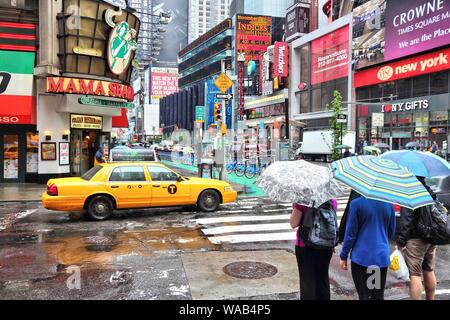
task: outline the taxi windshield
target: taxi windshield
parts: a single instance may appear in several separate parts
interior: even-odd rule
[[[82,175],[81,178],[85,180],[90,181],[96,174],[97,173],[104,167],[102,166],[95,166]]]

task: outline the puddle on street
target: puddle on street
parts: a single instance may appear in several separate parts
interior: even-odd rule
[[[81,236],[56,237],[42,243],[44,250],[50,256],[61,264],[66,265],[109,264],[114,263],[113,258],[118,256],[127,255],[139,255],[148,256],[158,252],[178,250],[188,251],[205,250],[209,250],[218,248],[207,239],[202,237],[200,229],[193,229],[184,227],[182,228],[155,229],[136,231],[122,231],[112,234]]]

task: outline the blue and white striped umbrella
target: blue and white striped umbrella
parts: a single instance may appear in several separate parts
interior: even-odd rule
[[[334,177],[349,186],[362,195],[367,198],[400,205],[413,210],[426,205],[434,204],[434,201],[429,193],[419,180],[406,168],[386,159],[372,156],[358,156],[345,158],[332,163],[332,169]]]
[[[436,155],[429,152],[425,152],[410,150],[402,150],[398,151],[390,151],[383,154],[379,157],[390,160],[398,164],[406,167],[410,172],[416,176],[420,176],[428,178],[438,176],[446,176],[450,175],[450,166],[448,162],[442,158]]]

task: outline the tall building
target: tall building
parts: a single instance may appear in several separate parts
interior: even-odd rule
[[[195,40],[200,36],[204,34],[218,24],[228,17],[229,13],[229,6],[231,0],[189,0],[189,33],[188,42],[190,43]]]
[[[286,17],[286,9],[294,4],[295,0],[232,0],[230,4],[230,18],[239,13],[243,14],[258,15],[265,15],[275,17]]]

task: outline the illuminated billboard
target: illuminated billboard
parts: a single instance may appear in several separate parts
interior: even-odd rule
[[[266,51],[267,47],[271,45],[272,18],[267,16],[237,15],[236,36],[236,49],[238,53],[245,52],[245,60],[246,64],[249,60],[258,61],[260,54]]]

